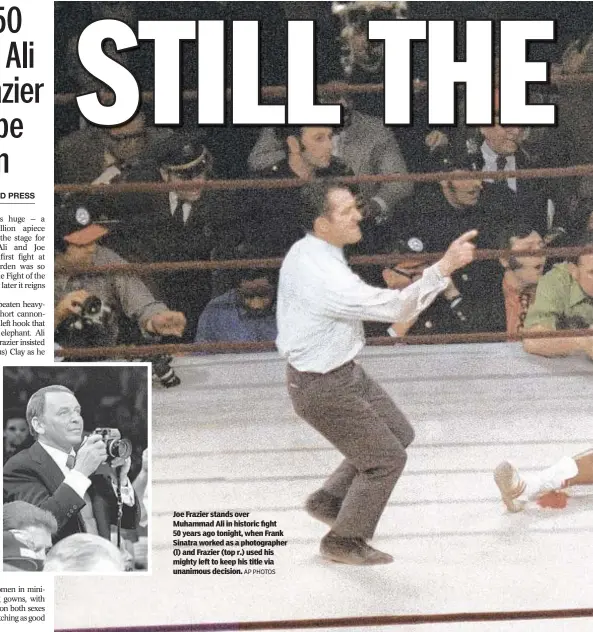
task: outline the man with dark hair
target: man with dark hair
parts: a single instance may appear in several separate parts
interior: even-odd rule
[[[116,473],[118,467],[123,510],[121,524],[122,528],[135,528],[138,520],[139,506],[128,477],[131,462],[130,458],[115,458],[106,466],[107,454],[103,436],[93,433],[83,441],[83,422],[79,403],[72,391],[62,385],[51,385],[38,390],[29,399],[26,414],[30,429],[36,440],[32,446],[8,460],[4,467],[4,490],[8,501],[21,500],[51,512],[59,525],[55,541],[77,532],[95,533],[109,539],[111,534],[111,524],[117,524],[118,508]]]
[[[3,463],[6,463],[7,460],[21,450],[29,447],[34,442],[29,431],[28,425],[21,411],[17,409],[10,409],[4,411],[4,440]]]
[[[275,340],[277,333],[275,311],[275,285],[273,271],[262,269],[241,269],[236,273],[237,286],[210,301],[201,314],[198,324],[195,342],[254,342]]]
[[[584,235],[576,245],[589,248],[571,262],[555,265],[538,283],[535,300],[529,309],[525,322],[525,329],[532,331],[551,331],[565,329],[593,328],[593,232]],[[593,336],[587,337],[524,339],[523,346],[527,352],[548,357],[570,355],[576,353],[584,353],[593,358]]]
[[[4,541],[3,556],[4,564],[9,564],[16,569],[31,571],[41,570],[47,551],[52,545],[52,536],[57,530],[57,522],[53,515],[49,512],[22,501],[14,501],[3,505],[3,521]]]
[[[244,239],[248,244],[258,243],[269,256],[283,256],[293,243],[304,235],[300,222],[301,196],[298,188],[256,190],[249,203],[250,212],[244,224]],[[278,130],[278,136],[286,146],[286,157],[261,173],[262,177],[311,179],[317,177],[324,177],[354,175],[347,165],[332,155],[332,143],[333,129],[329,127],[285,127]]]
[[[569,166],[572,162],[562,138],[552,129],[539,130],[538,134],[532,129],[521,127],[500,125],[496,111],[495,124],[479,128],[483,141],[480,148],[481,168],[485,171],[512,171],[520,169]],[[542,235],[546,235],[554,227],[566,228],[569,215],[570,200],[575,195],[576,189],[573,179],[567,178],[538,179],[534,180],[527,179],[507,178],[506,180],[486,181],[485,187],[495,196],[508,197],[509,191],[516,200],[516,206],[521,209],[522,219],[531,225]],[[498,90],[495,95],[496,108],[498,111]]]
[[[354,109],[351,99],[341,95],[338,100],[343,110],[343,127],[335,128],[332,138],[332,155],[341,160],[357,175],[373,175],[403,173],[407,172],[406,165],[397,141],[391,129],[387,128],[380,117],[371,116]],[[369,214],[381,221],[385,221],[393,215],[396,205],[404,198],[412,194],[414,185],[410,182],[385,182],[381,183],[364,183],[359,185],[360,190],[365,199]],[[250,154],[248,162],[250,169],[257,172],[267,169],[286,158],[287,152],[284,143],[286,136],[285,128],[279,133],[271,127],[262,130],[259,139]],[[326,102],[335,102],[337,98],[329,98]]]
[[[411,425],[385,392],[354,360],[364,346],[363,320],[397,321],[413,318],[447,287],[451,273],[473,260],[475,247],[471,242],[478,232],[470,231],[455,240],[441,259],[425,271],[421,279],[402,291],[374,288],[364,283],[348,266],[343,253],[343,247],[361,240],[360,222],[362,217],[350,189],[343,186],[317,183],[303,190],[303,225],[308,231],[306,236],[293,245],[283,262],[280,274],[277,310],[278,334],[276,345],[288,362],[287,375],[288,389],[295,411],[336,447],[346,458],[320,489],[307,500],[307,509],[312,516],[332,526],[321,542],[320,553],[329,560],[356,565],[384,564],[394,560],[391,556],[368,546],[394,486],[405,466],[406,449],[415,435]]]

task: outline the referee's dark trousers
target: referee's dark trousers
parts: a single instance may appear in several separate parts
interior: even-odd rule
[[[318,431],[341,452],[345,459],[324,484],[322,489],[343,501],[332,531],[340,536],[371,539],[392,491],[404,468],[407,458],[405,449],[414,439],[414,431],[406,418],[383,389],[365,373],[361,366],[352,361],[326,374],[298,371],[288,364],[287,373],[288,390],[296,413]]]

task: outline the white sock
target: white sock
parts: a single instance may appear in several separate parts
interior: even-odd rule
[[[525,481],[526,485],[525,491],[520,498],[533,498],[547,491],[556,490],[560,489],[566,480],[574,477],[578,472],[578,466],[573,458],[565,456],[556,463],[543,471],[536,473],[521,474],[521,478]]]

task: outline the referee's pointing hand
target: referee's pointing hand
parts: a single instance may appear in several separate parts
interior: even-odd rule
[[[475,238],[478,234],[478,230],[474,229],[466,232],[452,242],[442,258],[437,263],[439,269],[443,275],[447,277],[457,270],[463,267],[474,260],[476,247],[471,240]]]

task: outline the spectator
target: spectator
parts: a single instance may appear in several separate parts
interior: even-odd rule
[[[171,131],[165,131],[161,128],[150,128],[146,126],[145,114],[141,111],[130,121],[120,126],[103,128],[92,126],[72,132],[56,144],[56,182],[73,183],[93,182],[107,184],[117,180],[126,180],[131,169],[136,166],[141,159],[146,157],[150,147],[155,143],[170,135]]]
[[[4,445],[3,464],[12,456],[21,450],[29,447],[33,442],[26,420],[20,410],[15,409],[5,410],[4,417]]]
[[[274,341],[277,335],[275,311],[275,301],[276,285],[272,271],[262,269],[241,269],[237,275],[237,287],[214,299],[207,305],[199,320],[195,342],[243,342]]]
[[[243,208],[235,203],[234,194],[226,191],[198,189],[192,190],[175,189],[164,193],[128,195],[124,199],[126,222],[121,231],[133,259],[151,262],[209,260],[218,252],[222,252],[240,242],[240,234],[237,217]],[[154,146],[150,159],[138,166],[131,176],[134,180],[147,181],[162,180],[171,184],[193,182],[198,184],[214,176],[214,159],[209,150],[202,142],[197,132],[175,135]],[[159,276],[159,293],[171,308],[184,313],[187,319],[187,326],[182,341],[187,342],[193,341],[199,315],[211,297],[211,272],[202,270],[184,270]]]
[[[124,179],[130,168],[146,154],[152,144],[170,133],[154,128],[147,128],[144,114],[140,112],[132,120],[118,127],[109,127],[105,128],[92,126],[70,133],[59,141],[56,148],[57,181],[66,183],[79,182],[93,182],[108,184],[117,179]]]
[[[65,207],[59,210],[56,217],[55,236],[56,257],[55,255],[54,324],[56,331],[56,342],[63,346],[92,346],[113,344],[117,341],[122,320],[124,316],[134,321],[145,335],[168,335],[181,336],[185,326],[185,318],[182,313],[169,310],[165,304],[157,301],[138,277],[128,274],[73,274],[68,271],[72,268],[113,263],[126,263],[121,257],[111,250],[98,245],[98,241],[108,233],[107,228],[93,222],[91,205],[76,207],[71,198]]]
[[[148,451],[146,448],[142,454],[142,468],[133,482],[133,486],[136,494],[140,502],[141,514],[137,532],[137,540],[133,545],[135,569],[148,569],[148,525],[149,517],[151,513],[148,490]]]
[[[387,244],[381,249],[388,252],[442,252],[457,235],[472,229],[478,229],[476,241],[479,248],[496,248],[500,226],[511,223],[516,213],[513,198],[510,194],[504,198],[493,199],[489,192],[484,192],[480,179],[451,179],[435,184],[424,185],[415,196],[410,211],[397,222],[395,234],[390,236],[391,245]],[[451,282],[443,294],[413,323],[402,323],[393,328],[392,334],[402,335],[413,326],[409,333],[423,334],[480,331],[503,331],[505,327],[504,311],[499,312],[498,319],[489,313],[490,305],[483,297],[490,296],[488,288],[494,283],[500,284],[501,276],[498,264],[490,261],[478,261],[471,264],[453,275]],[[476,157],[474,153],[448,146],[443,153],[433,154],[433,166],[440,170],[476,169]],[[389,271],[382,277],[389,287],[397,288],[406,278]],[[468,312],[459,305],[463,301],[467,305],[473,303],[474,315],[470,318]],[[422,273],[423,267],[418,267],[409,274],[413,279]]]
[[[349,99],[341,98],[344,125],[334,131],[332,139],[332,155],[345,163],[355,175],[377,175],[407,172],[406,165],[397,142],[391,130],[385,127],[381,118],[362,113],[354,109]],[[367,202],[367,214],[382,220],[391,217],[397,204],[413,193],[413,184],[409,182],[390,182],[384,183],[359,185],[362,198]],[[263,129],[258,140],[249,157],[249,168],[254,171],[269,169],[273,164],[286,159],[286,150],[272,128]]]
[[[525,316],[534,296],[537,283],[543,273],[546,257],[512,256],[508,259],[499,259],[499,265],[489,262],[473,266],[472,274],[458,276],[457,284],[464,290],[461,292],[453,281],[440,297],[414,321],[394,323],[388,331],[389,335],[452,333],[506,331],[513,334],[523,329]],[[544,242],[539,234],[526,225],[514,224],[503,229],[499,236],[498,248],[517,251],[544,248]],[[386,285],[391,289],[402,289],[421,276],[426,265],[408,265],[404,262],[394,267],[384,269],[382,275]]]
[[[528,310],[525,322],[525,329],[532,331],[551,331],[576,328],[591,328],[593,324],[593,252],[587,251],[573,261],[556,265],[538,283],[535,300]],[[523,346],[527,352],[548,357],[569,355],[575,353],[584,352],[593,359],[593,336],[587,337],[536,339],[524,339]],[[577,245],[593,247],[593,233],[587,232]]]
[[[114,481],[116,468],[120,468],[122,511],[121,528],[136,528],[139,512],[139,505],[127,476],[131,463],[130,458],[117,457],[106,466],[107,454],[102,435],[92,434],[82,442],[83,426],[79,402],[70,390],[60,385],[51,385],[38,390],[29,399],[26,415],[30,430],[37,440],[32,446],[8,460],[4,467],[4,489],[8,501],[21,500],[51,512],[57,521],[58,529],[54,539],[58,541],[71,534],[81,532],[95,533],[107,538],[111,535],[110,524],[117,521],[118,505]]]
[[[422,185],[410,202],[409,209],[405,215],[401,217],[396,227],[396,235],[414,235],[420,238],[427,252],[441,251],[458,234],[473,227],[479,230],[477,244],[479,248],[490,248],[496,246],[497,236],[501,226],[517,220],[518,211],[515,198],[511,192],[494,193],[492,189],[485,189],[480,179],[456,179],[452,178],[440,182]],[[458,170],[479,171],[480,157],[476,147],[472,144],[459,145],[445,140],[443,145],[430,146],[430,161],[432,168],[438,171],[454,171]]]
[[[61,573],[66,572],[85,572],[99,574],[107,574],[125,571],[125,562],[122,554],[115,545],[104,539],[91,534],[76,534],[68,537],[58,543],[49,551],[44,568],[45,572]]]
[[[12,566],[15,570],[36,571],[42,570],[47,551],[52,545],[52,536],[57,532],[57,521],[50,512],[23,501],[15,501],[4,504],[3,509],[3,523],[4,539],[3,558],[4,564]]]
[[[256,190],[249,205],[250,213],[244,223],[244,241],[249,244],[258,243],[267,254],[273,256],[283,256],[292,244],[304,234],[300,221],[300,213],[301,201],[299,188],[285,188],[283,189]],[[352,170],[342,161],[332,156],[332,143],[333,131],[331,127],[286,127],[278,130],[277,135],[284,145],[286,156],[261,173],[262,177],[279,178],[298,178],[307,179],[315,177],[323,177],[353,175]]]
[[[546,130],[531,144],[528,137],[536,135],[528,128],[499,125],[497,112],[494,125],[479,128],[484,142],[479,146],[483,171],[512,171],[518,169],[570,166],[571,161],[562,141],[556,132]],[[575,182],[570,178],[534,179],[536,180],[509,178],[505,180],[485,181],[495,194],[505,196],[510,190],[516,197],[516,207],[520,210],[521,216],[517,218],[533,226],[543,237],[554,227],[566,228],[570,220],[570,207],[575,194]]]

